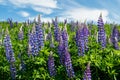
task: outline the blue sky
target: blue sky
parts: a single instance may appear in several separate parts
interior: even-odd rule
[[[119,12],[120,4],[120,0],[87,0],[0,0],[0,21],[5,20],[7,20],[7,18],[13,18],[13,21],[24,21],[28,19],[30,19],[32,20],[37,17],[38,14],[41,14],[42,21],[52,21],[50,20],[56,17],[54,16],[58,16],[58,19],[61,21],[67,18],[69,20],[77,20],[81,21],[88,20],[86,21],[92,20],[97,21],[100,14],[102,12],[104,22],[111,22],[120,23],[120,16]]]

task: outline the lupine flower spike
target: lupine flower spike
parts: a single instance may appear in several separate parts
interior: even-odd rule
[[[101,45],[103,49],[104,48],[106,47],[106,36],[104,27],[104,23],[102,18],[102,14],[100,14],[100,16],[98,20],[98,41]]]
[[[84,73],[84,77],[83,80],[91,80],[91,76],[90,65],[90,61],[87,65],[86,69]]]
[[[75,77],[74,70],[73,70],[71,58],[69,53],[66,47],[65,52],[65,65],[67,74],[69,78],[71,78]]]
[[[48,68],[50,76],[55,76],[56,75],[56,71],[55,66],[53,54],[51,51],[48,59]]]

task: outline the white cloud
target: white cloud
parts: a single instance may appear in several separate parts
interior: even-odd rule
[[[37,7],[33,7],[34,10],[40,12],[47,14],[51,14],[53,12],[52,9],[48,8]]]
[[[20,11],[19,14],[23,17],[28,17],[30,14],[28,12],[24,11]]]
[[[24,5],[24,7],[29,5],[30,6],[36,6],[41,7],[39,6],[51,8],[56,8],[57,6],[57,1],[55,0],[9,0],[11,3],[19,7],[23,7]]]
[[[101,13],[102,13],[103,21],[107,21],[109,19],[108,16],[108,11],[103,9],[99,9],[85,8],[74,8],[76,9],[72,9],[64,12],[62,15],[65,16],[70,19],[79,20],[81,21],[88,20],[86,21],[91,20],[97,21],[100,14]]]
[[[47,14],[51,14],[53,9],[55,8],[59,8],[57,6],[57,0],[9,0],[11,3],[17,7],[26,8],[24,7],[29,8],[31,8],[36,11],[39,12],[41,12]]]

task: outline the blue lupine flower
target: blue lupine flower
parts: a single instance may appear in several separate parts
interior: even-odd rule
[[[79,28],[77,32],[77,36],[76,34],[77,38],[76,36],[77,40],[78,52],[79,57],[80,56],[83,56],[85,51],[85,47],[84,38],[83,29],[81,28]]]
[[[62,36],[64,47],[68,47],[68,35],[66,29],[62,31]]]
[[[86,25],[84,24],[83,29],[84,39],[85,49],[87,52],[88,48],[88,41],[89,31]]]
[[[10,38],[11,37],[7,34],[4,39],[4,45],[6,54],[7,60],[11,63],[15,62],[14,52],[13,51],[11,42]]]
[[[57,16],[55,20],[55,22],[53,19],[54,31],[54,37],[56,41],[59,41],[60,39],[60,35],[59,31],[60,31],[57,20]]]
[[[44,46],[44,34],[42,28],[42,24],[37,25],[35,26],[36,30],[36,36],[38,40],[38,45],[40,48]]]
[[[67,74],[69,78],[71,78],[75,77],[74,71],[72,65],[71,58],[69,52],[67,51],[67,47],[65,50],[65,65]]]
[[[60,58],[60,62],[63,66],[64,64],[65,60],[64,62],[65,56],[64,51],[64,47],[62,37],[61,35],[58,47],[58,54]]]
[[[103,19],[102,18],[102,14],[101,14],[98,20],[98,41],[101,45],[103,49],[104,48],[106,47],[106,37],[104,27]]]
[[[89,64],[88,62],[87,67],[84,73],[84,77],[83,80],[91,80],[91,75],[90,66],[90,62]]]
[[[52,53],[51,51],[48,59],[48,68],[50,76],[55,76],[56,75],[56,71],[55,67],[54,58]]]
[[[14,64],[10,64],[10,69],[12,80],[15,80],[16,76],[16,69]]]
[[[33,32],[29,34],[29,46],[30,54],[31,52],[33,56],[34,56],[38,55],[39,51],[38,41],[35,31],[34,33],[35,29],[33,29]]]
[[[116,25],[113,29],[111,39],[111,41],[115,49],[119,49],[118,42],[118,41],[119,35],[118,37],[119,33],[119,32],[117,28],[116,29]]]

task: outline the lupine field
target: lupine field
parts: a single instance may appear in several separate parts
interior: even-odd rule
[[[39,14],[37,22],[36,20],[32,21],[29,20],[26,22],[21,23],[12,21],[12,19],[8,18],[7,21],[0,22],[0,80],[120,80],[120,24],[108,23],[103,22],[102,15],[101,13],[99,17],[98,15],[98,20],[97,24],[94,24],[94,21],[92,22],[87,23],[86,20],[84,23],[77,21],[78,22],[74,21],[69,22],[66,20],[62,21],[64,22],[59,22],[59,17],[52,20],[52,23],[48,22],[49,23],[42,22],[42,20]]]

